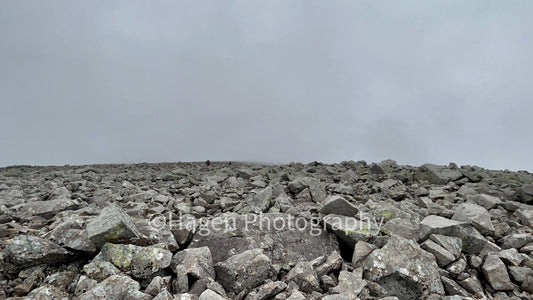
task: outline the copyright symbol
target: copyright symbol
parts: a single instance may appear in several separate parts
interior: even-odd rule
[[[156,214],[151,217],[149,222],[152,229],[160,230],[166,226],[166,218],[164,215],[158,214]]]

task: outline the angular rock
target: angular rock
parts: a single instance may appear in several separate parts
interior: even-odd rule
[[[113,264],[109,262],[105,261],[97,261],[93,260],[93,261],[83,267],[85,274],[87,274],[88,278],[96,280],[101,281],[113,275],[123,275],[121,271]]]
[[[282,281],[268,281],[268,282],[258,287],[251,292],[246,296],[245,300],[263,300],[272,298],[282,291],[287,287],[286,283]]]
[[[455,260],[455,259],[454,255],[441,246],[434,242],[428,239],[423,243],[421,245],[422,249],[423,249],[431,253],[435,256],[437,263],[440,267],[444,267],[446,266]]]
[[[298,286],[300,290],[304,292],[309,293],[320,290],[320,284],[317,275],[313,269],[313,266],[308,262],[298,262],[290,271],[287,275],[285,279],[286,282],[293,282]]]
[[[87,253],[96,253],[98,250],[96,246],[89,238],[86,230],[85,229],[85,222],[79,215],[73,215],[61,222],[45,235],[44,238],[51,240],[66,248]]]
[[[500,259],[497,255],[488,255],[485,260],[484,264],[482,266],[482,270],[485,277],[490,284],[493,289],[497,291],[511,290],[515,288],[510,279],[505,265]]]
[[[143,247],[139,246],[122,244],[117,244],[105,243],[98,256],[93,259],[93,261],[105,261],[113,263],[118,268],[125,273],[133,276],[137,278],[147,278],[161,270],[170,266],[172,257],[172,253],[168,250],[154,246]]]
[[[225,213],[216,218],[209,220],[199,228],[189,246],[191,248],[206,246],[210,249],[214,263],[226,260],[231,256],[251,249],[262,248],[267,256],[276,264],[282,264],[297,261],[312,260],[319,256],[326,255],[334,251],[340,251],[334,236],[330,236],[327,231],[323,229],[318,220],[309,220],[302,217],[295,217],[287,214],[277,213],[270,213],[259,215],[249,214],[241,215],[229,213]]]
[[[177,274],[176,269],[178,265],[184,266],[186,271],[186,275],[192,276],[197,279],[210,278],[215,278],[215,272],[212,259],[211,252],[208,247],[201,247],[199,248],[189,248],[176,253],[172,258],[170,266]]]
[[[352,258],[352,266],[357,267],[360,262],[365,258],[373,251],[377,248],[375,245],[360,241],[355,244],[353,255]]]
[[[151,281],[149,285],[145,288],[145,293],[150,295],[155,296],[162,292],[164,290],[170,290],[170,285],[172,277],[170,276],[160,277],[162,276],[155,276]]]
[[[531,227],[533,227],[533,210],[529,210],[517,209],[515,213],[518,217],[523,225]]]
[[[441,184],[445,184],[450,181],[454,181],[460,179],[464,175],[457,170],[449,168],[450,167],[436,165],[432,164],[423,164],[419,169],[423,172],[427,174],[427,178],[430,183]]]
[[[498,205],[503,204],[503,201],[500,200],[500,198],[493,196],[485,194],[475,194],[477,195],[472,195],[468,197],[468,201],[470,201],[483,207],[487,209],[490,209],[495,207]]]
[[[99,216],[88,223],[86,229],[90,240],[99,247],[103,246],[106,242],[115,243],[132,243],[139,239],[141,236],[133,221],[130,216],[125,213],[121,208],[115,205],[110,205],[103,209]]]
[[[466,223],[441,217],[440,216],[430,215],[423,219],[420,224],[421,232],[421,236],[423,240],[431,234],[439,234],[448,236],[459,237],[462,241],[462,250],[471,254],[478,254],[489,245],[488,241],[473,227]]]
[[[460,238],[447,236],[438,234],[432,234],[429,238],[444,248],[453,255],[456,259],[460,257],[462,248],[462,241]]]
[[[50,241],[33,236],[27,235],[20,235],[8,241],[4,249],[5,267],[6,271],[16,271],[24,268],[41,264],[53,265],[64,261],[71,257],[72,254],[60,246]]]
[[[527,203],[532,202],[533,200],[533,184],[524,184],[522,187],[517,190],[517,195],[522,202]]]
[[[471,295],[466,290],[453,280],[447,277],[443,276],[441,279],[447,295],[457,295],[465,297],[470,297]]]
[[[267,279],[270,277],[269,271],[269,267],[272,261],[264,252],[262,249],[255,249],[245,251],[239,254],[235,255],[224,261],[216,264],[215,267],[217,281],[223,285],[226,290],[237,294],[243,291],[249,291],[263,283]]]
[[[331,289],[332,293],[336,293],[349,296],[349,299],[353,299],[357,298],[360,293],[367,283],[362,277],[362,269],[358,269],[353,272],[341,271],[338,278],[338,285]]]
[[[113,275],[103,281],[90,290],[82,294],[77,298],[80,300],[113,299],[142,299],[140,296],[146,295],[139,291],[141,285],[136,281],[126,276]],[[152,297],[147,294],[146,296],[150,298],[143,298],[146,299],[150,299]]]
[[[359,211],[358,208],[340,196],[331,196],[326,198],[324,204],[321,206],[320,211],[323,214],[332,214],[344,216],[353,217],[357,215]]]
[[[379,228],[371,219],[361,220],[351,217],[339,215],[331,215],[324,216],[323,220],[327,229],[334,233],[352,248],[353,248],[358,241],[368,241],[379,234]]]
[[[343,260],[340,254],[336,251],[334,251],[327,257],[326,261],[320,264],[319,266],[315,267],[315,271],[317,275],[318,279],[319,278],[331,272],[332,271],[337,270],[342,266]]]
[[[24,214],[30,216],[39,216],[44,218],[49,219],[53,217],[60,212],[67,210],[75,210],[82,206],[81,201],[65,198],[52,199],[54,200],[41,201],[29,202],[21,205],[20,210],[21,214]]]
[[[389,296],[406,297],[417,298],[423,295],[432,293],[444,295],[444,290],[441,281],[438,267],[434,256],[422,250],[416,242],[399,237],[393,236],[389,240],[385,246],[372,252],[367,258],[364,264],[365,279],[377,282],[389,292]]]
[[[225,300],[226,298],[209,289],[207,289],[199,296],[199,300]]]
[[[476,204],[470,203],[463,203],[457,207],[454,214],[452,218],[454,220],[470,223],[474,225],[474,227],[482,233],[494,233],[494,227],[491,220],[491,216],[489,212],[483,207]]]
[[[417,223],[413,223],[408,220],[400,218],[394,218],[389,221],[383,225],[380,231],[390,236],[395,235],[402,237],[407,239],[418,240],[420,233],[420,227]]]
[[[44,286],[37,288],[30,292],[24,299],[33,300],[39,300],[60,299],[68,299],[68,294],[63,291],[60,289],[54,286]]]

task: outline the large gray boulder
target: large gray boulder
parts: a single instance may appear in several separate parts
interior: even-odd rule
[[[456,208],[454,214],[451,219],[455,220],[465,222],[472,224],[479,232],[488,234],[494,232],[494,226],[491,220],[491,216],[487,209],[479,205],[472,203],[463,203]]]
[[[71,253],[59,245],[51,241],[28,235],[20,235],[8,241],[4,249],[5,271],[10,272],[17,271],[24,268],[41,264],[53,265],[65,261],[73,255]]]
[[[439,184],[445,184],[450,181],[454,181],[459,179],[464,176],[462,173],[455,169],[449,167],[432,164],[423,164],[419,169],[419,173],[418,175],[420,179],[427,179],[430,183]]]
[[[123,211],[118,205],[109,205],[103,209],[99,216],[90,221],[87,225],[86,229],[90,240],[100,248],[105,242],[116,243],[132,243],[136,241],[141,237],[141,233],[139,232],[130,216]]]
[[[312,220],[281,213],[270,213],[258,215],[254,214],[246,214],[242,215],[231,213],[225,213],[217,217],[206,221],[196,232],[189,246],[190,248],[209,247],[214,263],[223,261],[234,255],[249,250],[259,248],[263,249],[265,253],[273,262],[282,264],[291,262],[312,260],[319,256],[327,255],[334,251],[339,251],[338,245],[334,236],[330,236],[317,220]]]
[[[444,289],[441,282],[439,271],[435,258],[433,255],[421,249],[416,242],[396,236],[392,236],[383,248],[375,250],[369,254],[363,265],[365,279],[377,282],[389,293],[389,296],[395,296],[401,299],[417,299],[432,293],[444,295]]]
[[[470,224],[463,222],[449,219],[439,216],[433,215],[429,215],[421,221],[420,225],[421,233],[421,239],[424,240],[428,238],[431,234],[438,234],[460,238],[462,242],[462,251],[472,254],[478,254],[486,248],[490,246],[490,243]]]

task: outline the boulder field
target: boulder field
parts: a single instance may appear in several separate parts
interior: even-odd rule
[[[154,299],[198,299],[202,300],[235,299],[255,300],[268,299],[322,299],[333,300],[356,299],[533,299],[533,174],[525,171],[499,171],[470,166],[424,164],[418,167],[399,165],[393,160],[369,164],[365,162],[268,164],[237,162],[128,164],[73,166],[16,166],[0,168],[0,299]]]

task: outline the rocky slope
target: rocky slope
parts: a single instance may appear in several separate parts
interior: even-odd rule
[[[379,163],[349,162],[329,165],[320,163],[276,165],[227,162],[150,164],[47,167],[15,166],[0,169],[0,298],[56,299],[392,299],[533,299],[533,174],[525,172],[493,171],[471,166],[440,166],[428,164],[419,167],[401,166],[390,160]]]

